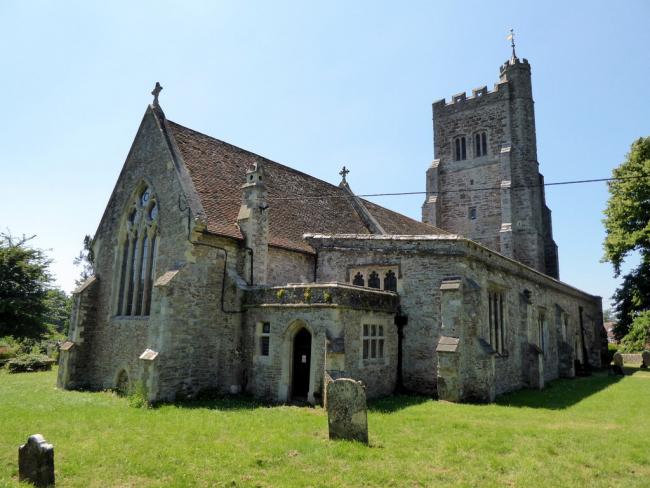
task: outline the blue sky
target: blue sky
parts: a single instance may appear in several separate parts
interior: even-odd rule
[[[507,29],[515,27],[518,56],[528,58],[532,66],[540,167],[547,182],[605,177],[622,161],[634,138],[650,135],[650,28],[650,3],[644,0],[571,2],[363,2],[357,1],[297,2],[169,2],[48,2],[3,0],[0,4],[0,31],[2,116],[0,120],[0,229],[17,234],[37,234],[35,246],[51,249],[52,269],[61,287],[70,291],[78,271],[71,265],[85,234],[94,232],[157,80],[164,86],[160,101],[170,119],[334,183],[343,164],[352,169],[348,179],[357,194],[425,190],[425,171],[432,158],[431,101],[498,81],[498,67],[510,56]],[[561,280],[595,294],[610,297],[617,284],[609,264],[600,263],[604,233],[601,221],[607,198],[605,183],[547,188],[547,203],[553,212],[554,234],[559,247]],[[378,203],[419,219],[423,196],[375,198]]]

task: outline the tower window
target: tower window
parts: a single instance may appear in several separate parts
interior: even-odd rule
[[[487,136],[486,132],[482,132],[475,134],[475,153],[476,157],[481,157],[487,155]]]
[[[477,216],[477,211],[476,207],[469,207],[468,214],[468,218],[471,220],[476,220]]]
[[[454,144],[455,160],[458,161],[467,159],[466,139],[463,135],[454,139]]]

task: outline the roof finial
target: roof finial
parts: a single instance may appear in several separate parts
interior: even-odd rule
[[[160,107],[158,99],[159,95],[163,88],[158,81],[156,84],[152,92],[150,93],[154,96],[153,105],[155,107]]]
[[[346,182],[346,177],[349,172],[350,172],[344,165],[342,169],[339,173],[342,177],[342,182]]]
[[[508,38],[506,39],[511,41],[512,55],[512,60],[517,59],[516,57],[515,48],[514,33],[514,29],[512,27],[510,30],[510,34],[506,37]]]

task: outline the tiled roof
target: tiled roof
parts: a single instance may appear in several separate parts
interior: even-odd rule
[[[287,248],[310,252],[314,251],[301,237],[306,233],[337,234],[370,234],[369,230],[351,204],[349,195],[341,188],[222,141],[187,128],[168,120],[168,125],[186,166],[206,214],[208,232],[243,239],[242,235],[236,223],[242,196],[241,187],[245,180],[245,172],[256,162],[262,162],[265,171],[268,194],[270,244]],[[444,230],[415,220],[367,201],[363,200],[367,208],[387,233],[416,235],[447,234]]]

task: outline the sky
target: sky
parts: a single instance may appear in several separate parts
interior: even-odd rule
[[[155,1],[67,2],[2,0],[0,4],[0,51],[3,69],[0,78],[0,231],[36,236],[32,245],[48,250],[57,285],[70,292],[80,271],[72,265],[86,235],[94,233],[157,81],[164,87],[159,99],[167,118],[338,185],[343,164],[351,170],[347,180],[357,194],[425,191],[425,171],[433,158],[431,102],[486,84],[491,89],[510,53],[507,31],[515,28],[518,56],[531,62],[540,168],[547,182],[609,177],[636,138],[650,135],[650,28],[650,2],[645,0],[609,1],[392,2],[364,1],[289,2],[285,1]],[[618,284],[609,263],[602,263],[603,215],[608,196],[606,183],[546,187],[547,204],[552,209],[554,237],[559,247],[561,280],[608,300]],[[373,198],[378,203],[420,220],[423,195]]]

